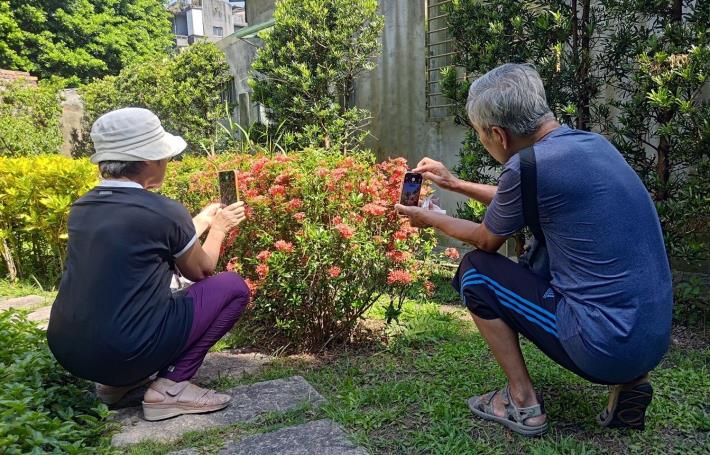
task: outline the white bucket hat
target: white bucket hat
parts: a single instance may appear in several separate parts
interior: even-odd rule
[[[91,157],[91,163],[98,163],[104,161],[156,161],[173,157],[181,153],[186,147],[186,142],[180,137],[165,132],[158,117],[149,110],[140,108],[124,108],[105,113],[94,122],[90,134],[96,151]]]

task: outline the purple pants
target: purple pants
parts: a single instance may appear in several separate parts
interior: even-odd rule
[[[249,301],[249,290],[245,282],[238,274],[231,272],[225,272],[205,279],[190,286],[187,290],[187,295],[192,298],[194,307],[191,331],[182,353],[171,365],[160,372],[158,376],[177,382],[189,380],[196,374],[210,348],[214,345],[230,330],[241,315]]]

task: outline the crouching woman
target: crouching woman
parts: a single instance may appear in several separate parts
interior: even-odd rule
[[[182,138],[166,133],[155,115],[146,109],[126,108],[107,113],[93,124],[91,136],[96,152],[90,159],[98,165],[103,181],[73,204],[68,221],[69,236],[66,263],[57,298],[53,305],[47,334],[49,345],[58,362],[76,376],[97,382],[97,395],[107,404],[115,403],[131,390],[150,381],[158,373],[143,396],[143,409],[146,420],[160,420],[184,414],[216,411],[227,406],[232,397],[201,388],[189,382],[200,366],[208,351],[238,320],[249,300],[249,291],[242,277],[232,272],[213,275],[225,236],[246,218],[241,203],[222,208],[216,203],[207,207],[193,219],[181,204],[151,191],[161,186],[169,160],[183,151],[186,145]],[[169,285],[176,270],[195,283],[185,291],[173,294]],[[204,245],[198,239],[208,230]]]

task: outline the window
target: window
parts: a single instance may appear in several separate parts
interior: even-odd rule
[[[453,65],[456,52],[454,48],[454,41],[448,26],[448,13],[446,7],[453,0],[427,0],[425,13],[426,83],[426,107],[428,120],[440,120],[453,116],[455,104],[442,94],[440,85],[441,77],[441,69]]]
[[[216,36],[223,36],[223,28],[221,27],[213,27],[213,35]]]

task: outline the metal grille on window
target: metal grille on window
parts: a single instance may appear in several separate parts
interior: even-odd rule
[[[453,65],[455,53],[454,41],[448,26],[448,15],[445,6],[453,0],[426,0],[425,5],[426,63],[426,99],[427,119],[432,120],[439,120],[452,116],[454,112],[454,103],[442,94],[440,83],[441,79],[441,69]]]

